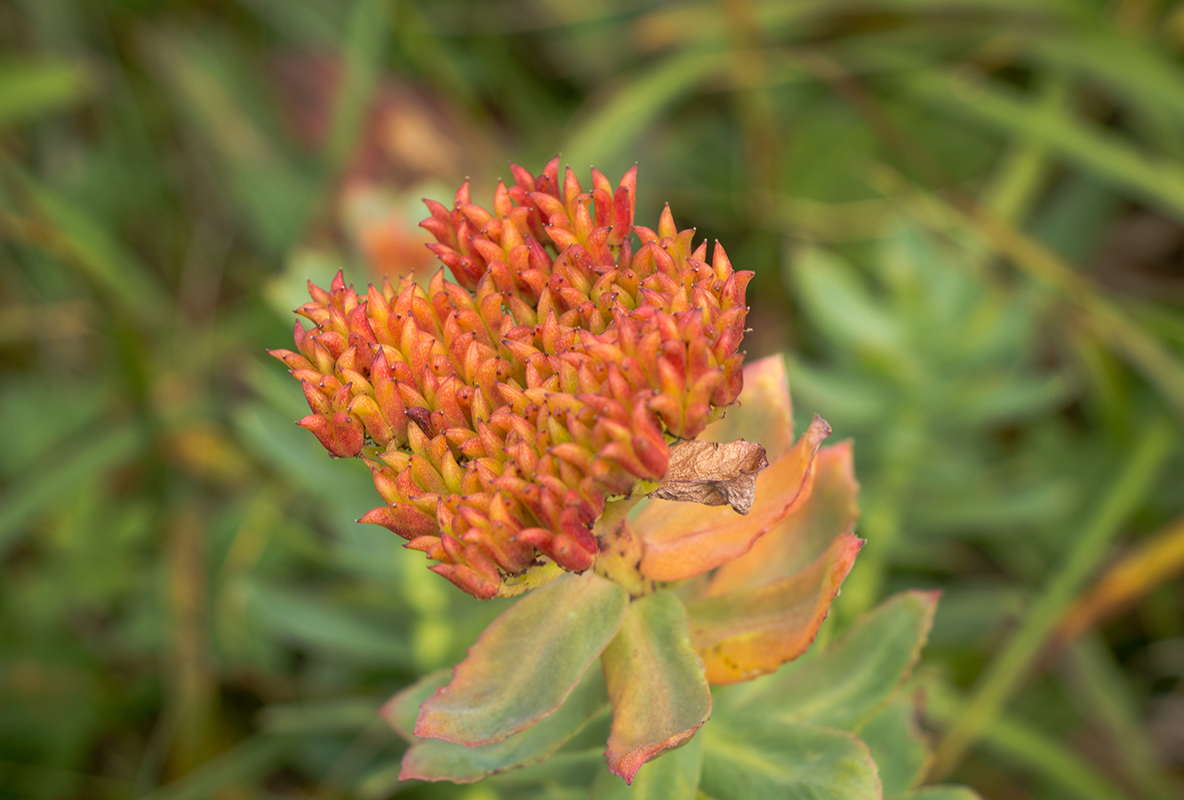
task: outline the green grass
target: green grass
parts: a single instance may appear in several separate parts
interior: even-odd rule
[[[304,413],[297,388],[263,350],[287,345],[305,277],[324,282],[339,265],[357,283],[381,277],[357,243],[358,220],[386,215],[414,254],[419,196],[445,198],[466,175],[483,203],[512,159],[535,170],[559,151],[582,173],[591,161],[613,179],[638,162],[642,222],[669,201],[679,222],[723,242],[737,268],[752,269],[749,356],[788,351],[798,422],[817,412],[855,443],[866,546],[836,606],[837,630],[891,592],[908,587],[945,589],[918,683],[929,690],[939,772],[992,798],[1172,798],[1184,791],[1179,647],[1184,640],[1184,562],[1148,575],[1124,606],[1105,609],[1074,642],[1057,639],[1060,621],[1126,552],[1171,532],[1184,506],[1184,145],[1184,10],[1156,1],[866,0],[569,4],[399,0],[24,0],[0,5],[0,567],[0,798],[469,797],[567,796],[560,763],[473,787],[400,787],[392,776],[404,745],[361,712],[426,672],[454,663],[500,607],[461,597],[381,529],[351,522],[377,500],[362,465],[332,461],[293,421]],[[593,734],[564,755],[585,775]]]

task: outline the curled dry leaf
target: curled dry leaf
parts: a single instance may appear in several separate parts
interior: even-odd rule
[[[852,442],[846,441],[832,446],[820,448],[814,461],[812,487],[809,495],[799,508],[753,544],[752,549],[738,558],[723,564],[714,572],[704,591],[704,596],[710,597],[765,585],[778,579],[788,577],[807,567],[830,547],[836,536],[843,533],[853,533],[859,516],[857,497],[859,488],[854,476]]]
[[[645,549],[639,569],[645,577],[659,581],[675,581],[689,578],[720,566],[746,553],[758,539],[794,511],[809,497],[813,481],[813,464],[821,442],[831,433],[830,425],[816,416],[810,427],[793,448],[774,461],[757,479],[757,500],[748,516],[742,518],[729,508],[719,507],[702,509],[682,503],[674,504],[661,500],[652,500],[632,523],[633,532],[643,543]]]
[[[648,495],[653,498],[675,501],[698,503],[711,506],[730,505],[736,512],[745,515],[750,511],[755,497],[756,475],[768,466],[764,446],[742,440],[719,443],[694,440],[681,442],[671,448],[669,465],[665,484]]]

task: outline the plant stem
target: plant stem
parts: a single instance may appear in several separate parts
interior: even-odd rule
[[[654,591],[654,582],[640,574],[639,567],[642,555],[641,541],[634,536],[625,523],[628,513],[646,495],[636,492],[629,497],[607,502],[604,510],[593,531],[601,547],[595,568],[597,574],[623,586],[636,598]]]

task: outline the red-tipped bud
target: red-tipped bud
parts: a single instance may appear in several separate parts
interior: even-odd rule
[[[454,284],[440,271],[423,287],[408,278],[359,295],[338,273],[327,291],[310,285],[311,301],[298,311],[317,327],[294,326],[295,351],[272,351],[302,383],[312,413],[301,421],[334,456],[358,456],[368,442],[381,453],[368,462],[385,505],[370,512],[362,520],[388,527],[439,564],[433,569],[480,598],[496,595],[505,576],[516,575],[540,558],[577,572],[594,566],[600,548],[592,530],[607,495],[628,495],[638,479],[661,481],[669,468],[669,438],[693,437],[740,392],[746,285],[752,273],[736,273],[719,246],[709,268],[704,244],[693,247],[693,230],[678,231],[668,207],[654,230],[635,225],[636,166],[615,186],[595,170],[589,192],[555,158],[537,177],[512,164],[513,185],[497,184],[492,213],[471,202],[468,183],[458,189],[452,208],[426,200],[430,216],[422,224],[437,240],[429,247],[453,274]],[[643,245],[634,254],[633,233]]]

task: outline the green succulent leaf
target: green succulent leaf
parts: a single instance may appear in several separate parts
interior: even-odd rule
[[[603,677],[595,670],[588,670],[560,708],[532,726],[499,742],[475,747],[434,739],[413,739],[413,744],[404,756],[399,777],[403,780],[415,779],[429,781],[447,780],[458,783],[471,783],[494,773],[545,760],[566,742],[606,705],[607,699]],[[396,730],[405,731],[408,722],[414,723],[414,703],[447,680],[447,671],[428,677],[396,696],[383,712]]]
[[[837,345],[863,353],[892,358],[902,358],[906,345],[906,333],[901,322],[869,289],[867,282],[851,264],[821,249],[808,248],[799,253],[793,267],[793,275],[800,300],[806,312],[824,335]]]
[[[702,661],[692,648],[686,611],[676,597],[667,593],[656,593],[632,603],[620,631],[605,651],[602,660],[613,716],[606,754],[610,771],[631,783],[639,768],[648,761],[691,738],[711,713],[711,696]]]
[[[867,721],[858,732],[858,736],[869,748],[877,766],[884,793],[885,800],[904,800],[922,779],[930,757],[927,738],[916,722],[917,708],[910,698],[898,698],[887,705]]]
[[[701,737],[695,735],[683,745],[642,766],[631,784],[626,784],[608,772],[601,769],[594,782],[590,796],[592,800],[672,800],[676,798],[693,798],[697,796],[701,769]]]
[[[446,668],[429,673],[392,696],[379,711],[380,716],[387,721],[394,731],[411,744],[420,740],[413,732],[420,706],[441,687],[448,683],[452,673],[451,669]]]
[[[755,716],[727,727],[714,722],[704,730],[701,790],[715,800],[865,800],[882,797],[876,767],[866,746],[851,733]]]
[[[881,707],[915,664],[930,629],[938,595],[934,592],[909,591],[894,596],[856,622],[844,635],[816,657],[790,664],[773,674],[719,695],[718,713],[742,720],[759,708],[762,715],[772,715],[786,721],[805,722],[852,730]]]
[[[417,736],[442,739],[471,747],[498,742],[526,728],[560,708],[589,666],[618,632],[628,604],[628,594],[621,586],[591,573],[565,576],[526,595],[492,623],[469,650],[468,657],[455,668],[453,680],[423,702],[413,731]]]

